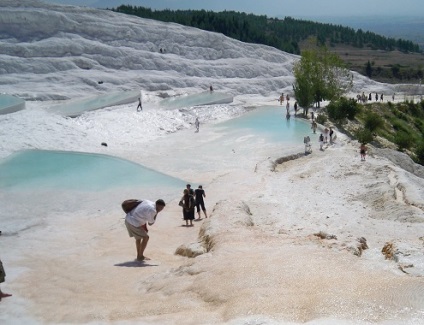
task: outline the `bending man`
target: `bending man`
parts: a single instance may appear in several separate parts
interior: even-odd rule
[[[147,258],[143,255],[149,239],[148,233],[147,224],[152,225],[155,223],[157,215],[165,207],[165,203],[161,198],[155,202],[147,200],[143,200],[140,204],[126,215],[125,222],[126,227],[130,236],[135,238],[137,254],[136,261],[142,261]]]

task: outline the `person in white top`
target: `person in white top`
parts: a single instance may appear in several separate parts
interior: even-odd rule
[[[144,200],[136,207],[127,214],[125,220],[125,224],[128,231],[129,236],[135,238],[137,254],[136,260],[141,261],[145,260],[144,252],[146,248],[149,238],[148,233],[147,224],[152,225],[155,223],[157,215],[165,207],[165,203],[161,198],[155,202]]]

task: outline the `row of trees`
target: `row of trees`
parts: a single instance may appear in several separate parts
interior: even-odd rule
[[[272,18],[262,15],[256,15],[230,11],[216,12],[201,10],[179,10],[175,11],[169,10],[153,11],[149,8],[126,5],[122,5],[112,10],[114,11],[167,22],[173,22],[209,31],[218,32],[235,39],[245,42],[268,45],[293,54],[300,54],[299,43],[313,36],[321,47],[329,42],[333,45],[338,43],[360,47],[369,47],[382,50],[399,50],[403,52],[420,52],[419,45],[407,40],[387,38],[371,32],[359,30],[339,25],[327,24],[295,19],[288,17],[282,19]]]

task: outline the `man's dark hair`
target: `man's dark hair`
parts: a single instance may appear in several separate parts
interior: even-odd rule
[[[156,205],[159,205],[165,207],[166,205],[164,201],[165,200],[159,199],[156,201]]]

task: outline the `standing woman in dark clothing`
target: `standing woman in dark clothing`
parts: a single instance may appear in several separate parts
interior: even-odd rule
[[[190,194],[188,189],[184,189],[183,195],[179,203],[180,207],[181,205],[183,209],[183,217],[186,222],[186,226],[193,226],[192,220],[193,221],[194,220],[195,212],[195,204],[193,195]]]

